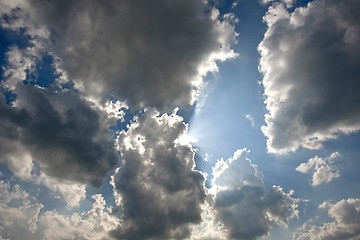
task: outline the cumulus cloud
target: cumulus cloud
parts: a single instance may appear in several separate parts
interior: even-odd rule
[[[40,216],[38,224],[38,234],[42,236],[41,240],[60,239],[82,239],[90,240],[113,239],[109,236],[109,232],[120,225],[119,219],[110,213],[112,209],[107,209],[105,200],[101,194],[97,194],[92,196],[95,201],[89,211],[79,214],[75,213],[69,216],[60,214],[55,211],[48,211]]]
[[[325,140],[336,138],[341,132],[346,134],[360,130],[359,82],[360,70],[360,48],[358,43],[360,39],[360,31],[358,13],[360,9],[359,1],[314,0],[305,7],[298,8],[290,13],[283,4],[277,3],[270,6],[263,20],[269,25],[263,40],[258,47],[261,56],[259,68],[264,75],[263,80],[265,100],[266,106],[269,112],[265,117],[266,123],[261,129],[268,139],[267,144],[269,152],[280,153],[294,151],[300,147],[315,149],[320,148]]]
[[[8,1],[4,1],[8,8],[16,6],[19,13],[17,18],[25,18],[26,20],[11,28],[21,27],[31,34],[33,30],[27,26],[29,22],[36,26],[46,29],[52,34],[47,37],[55,41],[47,41],[47,49],[62,59],[62,66],[69,76],[76,83],[76,87],[92,99],[96,101],[106,101],[108,96],[113,95],[127,101],[131,107],[153,106],[163,110],[170,110],[176,106],[190,106],[196,98],[196,92],[201,88],[203,76],[208,72],[217,70],[216,60],[222,61],[237,56],[229,47],[235,36],[234,27],[226,20],[218,21],[218,11],[207,5],[206,1],[179,0],[150,2],[146,1],[93,1],[85,0],[73,2],[32,0],[33,1],[18,1],[17,5]]]
[[[120,239],[184,239],[190,235],[190,225],[201,223],[201,207],[205,197],[204,176],[199,172],[194,170],[194,156],[195,152],[190,143],[179,141],[179,137],[187,133],[187,124],[183,123],[183,118],[177,115],[177,108],[170,115],[166,114],[161,115],[153,109],[146,109],[144,113],[134,119],[126,131],[122,130],[117,139],[118,149],[121,153],[122,164],[112,179],[115,189],[115,195],[122,214],[122,224],[120,228],[113,232],[113,236]]]
[[[54,92],[29,85],[21,85],[16,90],[17,98],[13,106],[6,105],[4,95],[1,95],[0,106],[1,115],[0,120],[2,126],[1,135],[1,160],[6,162],[11,158],[13,163],[21,150],[38,163],[42,171],[58,179],[88,183],[98,186],[102,184],[103,178],[117,163],[118,159],[111,136],[108,131],[100,122],[101,118],[99,114],[76,95],[71,92]],[[22,159],[17,159],[20,165]],[[30,171],[30,166],[24,171]]]
[[[305,223],[304,225],[298,232],[294,233],[293,240],[335,240],[339,239],[346,240],[354,240],[360,238],[360,199],[356,198],[350,198],[348,199],[344,199],[334,204],[328,203],[326,202],[321,205],[320,204],[320,208],[327,208],[329,216],[334,220],[331,222],[325,223],[320,226],[316,225],[312,225],[309,223]]]
[[[311,185],[316,186],[317,186],[322,183],[326,182],[327,183],[340,176],[340,172],[338,168],[334,163],[334,159],[338,158],[341,155],[337,152],[333,152],[329,157],[323,158],[316,156],[314,158],[310,158],[307,163],[301,163],[296,169],[296,171],[309,174],[310,172],[312,175],[312,181]]]
[[[213,173],[214,177],[212,183],[213,204],[216,212],[216,220],[221,222],[227,235],[228,239],[255,239],[268,234],[271,228],[280,224],[287,225],[290,218],[297,216],[297,206],[298,200],[292,197],[293,191],[287,193],[279,186],[273,186],[270,190],[266,190],[263,181],[262,173],[257,168],[247,157],[248,151],[245,149],[235,151],[234,156],[225,161],[223,160],[218,161],[213,169]]]
[[[61,214],[56,211],[49,211],[39,212],[44,206],[37,201],[35,197],[32,196],[18,185],[0,180],[0,239],[7,239],[18,240],[27,239],[31,240],[66,239],[100,240],[103,239],[112,239],[108,234],[113,229],[119,226],[120,222],[118,218],[111,214],[111,209],[106,208],[106,203],[103,197],[99,194],[93,195],[92,198],[94,202],[90,210],[79,213],[75,213],[68,215]]]
[[[23,239],[27,236],[33,235],[37,227],[38,215],[43,205],[37,202],[26,192],[18,185],[13,184],[0,180],[0,236],[5,239]]]
[[[6,64],[3,68],[3,77],[0,83],[2,90],[0,94],[0,122],[2,126],[0,133],[0,162],[5,162],[13,173],[23,179],[33,178],[34,161],[38,164],[42,172],[42,178],[48,180],[42,182],[47,183],[53,181],[43,176],[48,176],[59,179],[64,182],[55,186],[62,193],[71,192],[67,186],[75,182],[97,186],[101,185],[106,174],[115,167],[118,161],[118,155],[114,148],[112,136],[107,128],[111,121],[105,111],[94,106],[78,94],[75,90],[63,89],[58,83],[64,80],[59,76],[60,80],[56,79],[46,88],[39,85],[37,71],[38,65],[44,55],[44,50],[41,38],[33,39],[26,48],[20,48],[13,45],[6,54]],[[10,93],[16,96],[11,102],[4,94]],[[77,189],[84,194],[84,187],[77,185]],[[47,185],[51,187],[55,187],[52,183]]]

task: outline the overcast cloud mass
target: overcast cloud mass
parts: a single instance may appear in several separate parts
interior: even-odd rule
[[[360,17],[360,2],[352,0],[233,0],[120,0],[85,0],[73,1],[51,0],[1,0],[0,8],[0,240],[142,240],[177,239],[200,240],[271,240],[360,239],[358,175],[360,112]],[[194,130],[195,122],[200,122],[200,128]]]

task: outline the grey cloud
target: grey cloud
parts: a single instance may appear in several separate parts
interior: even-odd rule
[[[263,40],[258,47],[261,57],[259,68],[264,75],[263,82],[266,99],[265,103],[269,112],[265,118],[267,125],[261,129],[268,138],[268,152],[281,153],[294,151],[300,147],[319,149],[327,139],[335,138],[341,133],[351,133],[360,129],[360,100],[359,95],[360,57],[360,20],[358,13],[360,9],[359,1],[314,0],[305,7],[297,9],[291,13],[281,4],[275,4],[270,7],[264,19],[268,25],[268,29]]]
[[[56,92],[46,89],[41,89],[31,85],[19,85],[16,89],[17,98],[13,107],[5,104],[5,97],[1,94],[0,107],[0,121],[2,126],[0,138],[1,142],[1,161],[9,161],[5,159],[18,155],[19,150],[29,154],[33,160],[37,162],[42,170],[48,175],[59,179],[89,183],[95,186],[101,185],[104,177],[118,163],[118,157],[109,131],[100,122],[100,113],[95,110],[77,95],[71,92]],[[14,161],[23,162],[22,158]]]
[[[176,106],[190,106],[194,99],[193,95],[201,86],[201,78],[207,71],[213,71],[217,69],[215,60],[223,60],[236,56],[230,48],[230,44],[235,35],[233,27],[227,22],[221,22],[216,19],[216,10],[210,7],[203,1],[183,0],[161,1],[144,1],[140,0],[132,1],[92,1],[88,0],[74,1],[53,1],[33,0],[28,4],[19,5],[27,14],[28,20],[38,27],[45,25],[52,34],[48,46],[52,52],[63,60],[62,67],[76,83],[76,87],[96,101],[106,100],[109,95],[113,95],[127,101],[131,107],[154,106],[162,110],[170,110]]]
[[[268,234],[271,228],[280,224],[287,225],[289,219],[297,215],[297,204],[298,200],[292,197],[292,192],[286,194],[280,186],[273,186],[270,190],[266,190],[262,178],[262,174],[258,171],[257,166],[251,163],[247,156],[248,150],[242,149],[235,152],[233,157],[225,161],[221,160],[217,162],[213,170],[214,177],[213,182],[212,191],[214,195],[214,208],[216,212],[216,219],[223,223],[225,229],[228,234],[228,239],[257,239]]]
[[[113,182],[121,210],[122,226],[112,234],[120,239],[184,239],[190,235],[190,225],[201,223],[201,209],[205,196],[204,178],[201,173],[194,170],[194,150],[191,145],[179,142],[178,137],[187,132],[187,126],[183,121],[182,117],[178,116],[175,110],[171,115],[165,114],[161,115],[152,109],[148,109],[130,125],[127,131],[122,131],[118,138],[118,148],[121,153],[122,163],[118,171],[113,178]]]
[[[323,208],[328,208],[328,214],[334,221],[326,223],[320,226],[317,225],[313,225],[309,223],[305,223],[302,229],[294,234],[293,239],[296,240],[335,240],[339,239],[346,240],[354,240],[360,238],[360,199],[355,198],[351,198],[347,199],[344,199],[334,204],[326,203],[326,202],[319,207]]]

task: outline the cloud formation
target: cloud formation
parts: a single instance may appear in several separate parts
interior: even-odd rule
[[[206,1],[179,0],[150,2],[141,0],[133,1],[95,1],[83,0],[75,2],[32,0],[16,4],[6,1],[8,7],[14,5],[18,7],[18,18],[26,17],[27,21],[18,21],[17,27],[26,29],[28,34],[34,34],[29,26],[28,21],[39,28],[46,29],[49,34],[46,43],[47,49],[62,60],[61,65],[70,78],[75,82],[77,88],[93,101],[102,102],[112,95],[127,101],[130,106],[136,108],[148,106],[156,107],[161,110],[170,110],[177,106],[191,106],[196,98],[196,92],[201,88],[203,76],[209,71],[217,71],[216,60],[222,61],[237,56],[229,47],[236,34],[233,27],[227,20],[219,21],[217,10],[207,5]]]
[[[35,232],[37,227],[38,215],[43,205],[37,202],[25,191],[18,185],[11,184],[0,179],[0,239],[23,239],[27,236],[31,236]]]
[[[70,92],[54,92],[29,85],[21,85],[16,90],[17,98],[13,106],[6,105],[4,95],[1,95],[0,108],[1,115],[0,120],[2,126],[1,135],[1,160],[6,162],[10,159],[17,161],[23,161],[15,157],[21,152],[26,154],[36,161],[45,173],[59,179],[91,184],[95,186],[101,186],[104,176],[117,165],[118,157],[109,131],[101,125],[99,113],[88,105],[76,95]],[[27,171],[31,170],[30,166]]]
[[[201,223],[201,207],[205,198],[204,176],[199,172],[194,170],[195,165],[194,158],[195,152],[190,144],[178,139],[187,132],[187,124],[183,123],[183,118],[177,114],[177,108],[170,115],[166,114],[160,115],[155,109],[146,109],[143,114],[135,118],[126,131],[122,130],[117,139],[118,149],[121,153],[122,162],[112,181],[115,188],[115,196],[120,207],[122,223],[121,227],[112,234],[119,239],[184,239],[190,235],[190,225]]]
[[[279,186],[273,186],[270,190],[266,190],[263,181],[262,173],[257,168],[247,157],[248,151],[245,149],[235,151],[234,156],[225,161],[223,160],[218,161],[213,169],[213,185],[211,190],[214,195],[214,207],[216,214],[216,220],[221,222],[227,234],[228,239],[255,239],[268,234],[270,229],[275,226],[281,224],[286,226],[290,218],[297,216],[297,204],[298,200],[292,197],[293,191],[287,193]]]
[[[40,211],[44,206],[41,204],[32,196],[18,185],[0,180],[0,239],[6,239],[19,240],[23,239],[34,240],[65,239],[97,240],[106,239],[113,239],[109,236],[109,232],[117,227],[120,223],[119,219],[111,214],[111,209],[106,208],[106,202],[100,194],[93,195],[92,198],[94,201],[90,210],[79,213],[75,213],[67,215],[62,214],[56,211]]]
[[[328,208],[328,214],[334,221],[326,223],[320,226],[314,225],[310,225],[309,223],[305,223],[303,227],[299,232],[295,233],[293,239],[296,240],[335,240],[339,239],[346,240],[354,240],[360,238],[360,199],[356,198],[351,198],[347,199],[344,199],[334,204],[328,203],[326,202],[319,206],[322,208]]]
[[[341,155],[337,152],[333,152],[329,157],[323,158],[316,156],[314,158],[310,158],[307,163],[301,163],[296,169],[296,171],[309,174],[310,172],[312,175],[312,181],[311,185],[316,186],[320,185],[320,184],[325,182],[327,183],[331,181],[335,178],[341,177],[340,176],[340,172],[337,166],[332,162]]]
[[[202,207],[206,194],[203,175],[195,169],[194,157],[195,151],[186,139],[187,125],[175,110],[170,114],[161,114],[157,111],[171,111],[175,106],[187,107],[192,106],[202,85],[202,78],[209,72],[217,71],[217,62],[237,56],[229,47],[236,34],[230,22],[231,15],[219,17],[219,11],[208,5],[206,1],[179,0],[167,1],[118,1],[82,0],[75,2],[31,0],[5,0],[0,3],[1,28],[10,30],[27,39],[25,46],[10,46],[6,54],[6,63],[1,81],[0,106],[0,123],[3,127],[0,131],[0,162],[5,164],[20,181],[27,181],[31,184],[46,186],[51,194],[61,194],[69,207],[79,206],[79,201],[86,198],[86,184],[100,187],[108,173],[118,167],[112,178],[116,208],[106,210],[103,196],[95,195],[93,209],[83,213],[61,214],[55,210],[39,212],[43,206],[33,198],[37,211],[20,217],[23,222],[34,222],[34,226],[23,226],[30,231],[17,234],[13,228],[16,224],[1,226],[9,231],[0,235],[14,239],[152,239],[164,238],[183,239],[189,237],[193,226],[201,222]],[[125,129],[117,131],[117,146],[122,158],[119,163],[118,153],[114,147],[113,136],[108,130],[109,125],[125,121],[125,110],[130,109],[132,113],[141,112]],[[43,83],[39,71],[42,64],[51,64],[52,70]],[[25,203],[14,206],[14,211],[28,208]],[[24,198],[30,198],[25,191]],[[7,213],[3,217],[11,219]]]
[[[324,141],[335,138],[342,133],[346,134],[360,130],[359,80],[360,72],[360,49],[359,45],[360,31],[358,13],[360,9],[360,2],[351,0],[337,1],[314,0],[305,7],[300,7],[291,12],[282,3],[275,3],[270,7],[264,18],[268,26],[263,40],[258,47],[261,56],[259,68],[263,75],[264,94],[266,98],[266,106],[269,112],[265,117],[266,123],[261,129],[268,139],[267,144],[269,153],[283,153],[296,150],[300,147],[315,149],[319,149]]]

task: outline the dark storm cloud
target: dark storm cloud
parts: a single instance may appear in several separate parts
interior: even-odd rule
[[[16,88],[17,98],[13,106],[6,105],[4,95],[1,95],[0,105],[1,137],[1,155],[2,161],[5,161],[20,150],[27,152],[31,155],[32,159],[39,163],[42,170],[49,175],[61,179],[76,181],[83,183],[89,183],[96,186],[100,185],[104,176],[110,170],[117,164],[118,157],[111,139],[111,135],[105,127],[101,125],[99,112],[90,107],[87,103],[72,92],[55,92],[30,85],[23,85]],[[23,161],[21,158],[16,161]]]
[[[336,138],[339,133],[351,133],[360,129],[360,71],[360,19],[359,15],[360,7],[360,1],[314,0],[305,7],[296,9],[292,14],[281,4],[276,3],[270,7],[264,19],[268,25],[268,29],[263,40],[258,47],[261,55],[260,68],[264,75],[263,84],[265,89],[266,103],[269,112],[266,116],[266,125],[261,129],[268,138],[268,151],[276,153],[294,151],[300,147],[316,149],[321,147],[322,143],[327,139]]]
[[[194,99],[193,95],[199,88],[201,84],[201,76],[208,71],[217,69],[214,60],[224,60],[235,55],[230,49],[230,43],[235,35],[233,28],[229,23],[217,21],[217,12],[202,1],[185,0],[159,1],[130,0],[122,1],[92,1],[88,0],[74,1],[66,1],[56,0],[52,1],[32,0],[25,10],[29,13],[30,19],[39,26],[45,24],[52,33],[50,49],[63,60],[63,66],[71,78],[77,83],[77,87],[87,95],[97,100],[104,100],[111,94],[128,101],[128,105],[137,107],[148,106],[154,106],[160,109],[170,110],[176,106],[189,106]]]
[[[113,181],[119,198],[122,214],[122,226],[112,234],[120,239],[184,239],[190,235],[190,224],[201,223],[201,205],[205,199],[204,178],[202,174],[194,170],[194,151],[190,145],[177,141],[178,137],[187,131],[187,127],[180,116],[174,112],[170,115],[165,114],[160,116],[158,112],[152,110],[148,110],[130,125],[128,130],[121,133],[118,138],[118,145],[122,159],[122,164],[119,170],[115,175]]]

